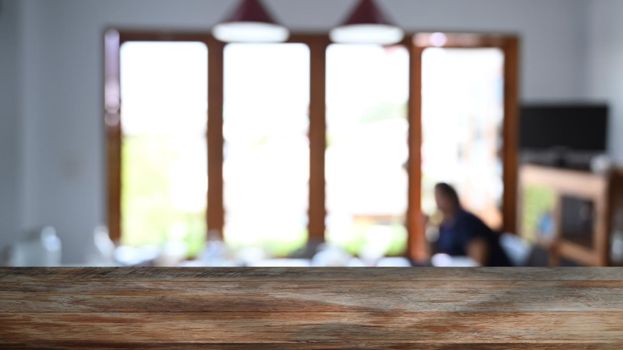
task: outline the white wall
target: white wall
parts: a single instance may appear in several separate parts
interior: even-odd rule
[[[621,18],[623,11],[623,1],[617,0],[593,0],[590,10],[590,43],[587,48],[589,52],[589,96],[594,99],[607,100],[611,108],[610,112],[609,145],[610,154],[618,164],[623,164],[623,22]]]
[[[30,227],[45,224],[56,226],[63,240],[66,262],[78,262],[83,258],[82,249],[93,226],[105,222],[104,158],[102,116],[102,34],[105,28],[112,26],[128,28],[167,28],[206,30],[220,19],[237,1],[227,0],[20,0],[19,4],[23,13],[21,27],[22,58],[21,77],[23,134],[20,143],[24,177],[22,188],[22,227]],[[410,30],[433,30],[496,31],[516,33],[522,36],[522,96],[524,100],[552,100],[585,98],[588,93],[586,86],[587,40],[588,30],[587,1],[580,0],[384,0],[383,4],[400,25]],[[325,30],[338,23],[353,4],[353,0],[267,0],[268,4],[285,24],[294,29]],[[15,174],[3,174],[3,178],[13,179]]]
[[[16,2],[1,3],[0,10],[0,181],[0,251],[8,241],[15,238],[19,230],[20,186],[20,180],[21,162],[19,142],[20,142],[19,133],[21,129],[19,114],[20,110],[18,85],[19,81],[18,69],[19,59],[19,9]]]

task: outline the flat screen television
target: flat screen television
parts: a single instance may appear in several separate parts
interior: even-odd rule
[[[522,106],[520,113],[520,131],[519,144],[520,150],[535,152],[553,150],[563,150],[569,152],[580,152],[605,153],[607,145],[608,107],[604,104],[536,104]]]

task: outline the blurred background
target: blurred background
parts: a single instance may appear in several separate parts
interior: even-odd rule
[[[456,210],[487,226],[487,257],[498,247],[514,266],[623,265],[623,137],[623,28],[616,14],[623,13],[623,3],[617,0],[271,0],[261,1],[207,0],[0,0],[0,248],[2,265],[88,266],[475,266],[492,264],[472,254],[471,243],[486,236],[461,225]],[[443,181],[457,190],[461,205],[448,213],[440,208],[434,185]],[[451,236],[454,249],[446,250],[438,241]]]

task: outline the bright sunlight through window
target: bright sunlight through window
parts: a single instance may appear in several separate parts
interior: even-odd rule
[[[423,75],[422,82],[422,124],[423,128],[422,163],[423,182],[422,195],[423,211],[431,215],[435,209],[433,189],[435,183],[441,181],[452,183],[456,186],[464,205],[470,210],[477,214],[489,225],[494,228],[499,228],[502,222],[501,205],[503,192],[502,165],[500,154],[502,143],[503,107],[503,73],[504,55],[499,49],[490,48],[466,49],[430,48],[424,51],[422,58]]]
[[[327,53],[327,140],[326,163],[327,201],[327,241],[354,253],[379,257],[385,254],[400,254],[405,252],[407,235],[405,224],[405,216],[407,208],[408,179],[405,165],[408,159],[408,127],[407,114],[409,63],[408,50],[403,47],[386,48],[376,45],[354,45],[336,44],[329,47]]]
[[[225,48],[224,97],[224,190],[225,220],[224,237],[227,244],[232,248],[253,247],[262,248],[275,256],[284,256],[303,246],[307,241],[309,162],[308,120],[310,79],[309,74],[310,56],[308,46],[301,44],[230,44]]]
[[[161,245],[167,241],[185,241],[189,255],[195,255],[204,246],[206,227],[205,221],[207,188],[206,128],[207,120],[207,48],[204,44],[195,42],[129,42],[121,47],[122,145],[122,243],[133,246]]]

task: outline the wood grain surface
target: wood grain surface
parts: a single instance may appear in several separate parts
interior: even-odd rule
[[[153,349],[505,349],[623,349],[623,268],[506,269],[502,268],[458,269],[411,268],[250,268],[246,269],[174,268],[0,268],[0,349],[63,349],[67,348],[112,349],[136,348]]]

